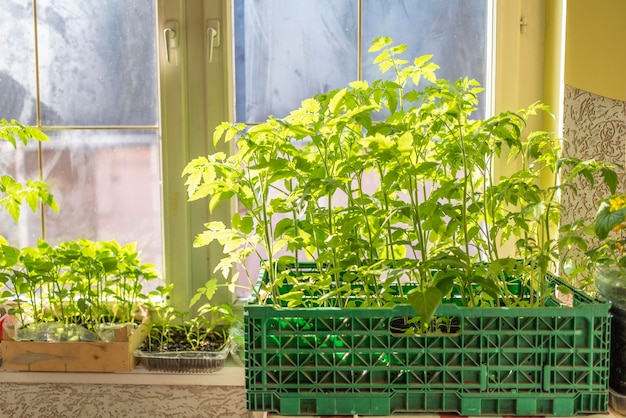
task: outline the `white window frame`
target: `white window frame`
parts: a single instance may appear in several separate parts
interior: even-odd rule
[[[211,268],[207,260],[209,255],[219,255],[219,251],[213,252],[209,249],[192,249],[193,234],[191,226],[193,221],[200,222],[205,215],[201,205],[192,209],[187,202],[180,174],[190,155],[196,156],[209,151],[212,126],[223,120],[232,120],[232,58],[225,52],[231,48],[229,39],[224,38],[226,47],[223,51],[221,70],[215,68],[203,75],[185,68],[163,68],[165,57],[162,40],[165,22],[188,13],[200,13],[197,3],[184,0],[156,0],[158,4],[157,34],[159,38],[161,125],[160,133],[162,148],[165,264],[165,276],[168,282],[175,283],[178,290],[173,296],[172,303],[185,305],[195,285],[205,280]],[[543,10],[543,2],[524,0],[502,0],[496,3],[495,56],[493,64],[494,94],[494,108],[496,112],[523,107],[543,97],[551,99],[545,101],[558,111],[560,100],[557,92],[562,81],[562,13],[566,0],[549,1]],[[131,373],[38,373],[2,372],[3,381],[10,383],[43,383],[76,385],[97,383],[134,385],[138,384],[244,386],[243,367],[228,367],[217,373],[202,376],[176,375],[160,376],[138,369]],[[224,102],[207,105],[207,110],[189,109],[205,102],[208,88],[194,89],[188,94],[181,88],[191,85],[201,77],[215,77],[225,98]],[[544,42],[538,40],[540,34],[527,39],[521,39],[520,24],[521,13],[527,15],[528,30],[532,30],[536,18],[552,18],[553,34]],[[207,12],[212,16],[222,16],[227,22],[230,11],[226,0],[222,2],[211,1]],[[543,58],[544,50],[546,55],[554,56],[554,50],[560,58],[546,68]],[[197,124],[188,126],[182,121],[194,114]],[[532,50],[532,59],[520,52],[524,50]],[[213,116],[209,119],[204,116],[210,111]],[[528,41],[527,48],[518,45]],[[197,51],[199,46],[194,45],[192,50]],[[205,10],[199,15],[204,19]],[[556,122],[561,119],[557,113]],[[146,380],[147,372],[151,377]]]

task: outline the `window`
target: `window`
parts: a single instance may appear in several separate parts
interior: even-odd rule
[[[25,211],[18,226],[4,213],[0,214],[0,231],[14,246],[34,245],[42,235],[51,243],[82,238],[101,240],[116,240],[121,243],[137,241],[143,261],[162,265],[161,207],[156,56],[155,9],[153,0],[89,1],[76,2],[45,0],[6,0],[0,11],[0,35],[4,41],[0,46],[0,118],[11,119],[42,128],[52,140],[39,148],[34,144],[17,152],[1,152],[0,163],[3,171],[11,169],[16,177],[42,178],[52,185],[60,210],[58,214],[51,211],[34,214]]]

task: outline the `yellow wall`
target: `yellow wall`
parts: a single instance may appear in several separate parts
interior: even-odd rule
[[[565,67],[565,84],[606,97],[624,101],[626,97],[626,0],[567,0]]]

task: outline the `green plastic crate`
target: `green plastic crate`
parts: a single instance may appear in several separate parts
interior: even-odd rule
[[[455,334],[414,336],[399,335],[391,331],[392,318],[416,316],[410,305],[397,305],[392,308],[279,308],[251,303],[244,307],[246,395],[248,410],[273,412],[288,415],[387,415],[397,413],[457,413],[463,415],[565,416],[586,413],[605,413],[608,409],[609,355],[610,348],[610,305],[571,288],[574,300],[573,307],[558,305],[535,308],[471,308],[442,303],[435,315],[459,318],[459,329]],[[549,278],[550,285],[568,286],[556,278]]]

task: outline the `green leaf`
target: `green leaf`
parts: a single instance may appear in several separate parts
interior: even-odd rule
[[[287,301],[287,306],[289,307],[293,307],[300,306],[303,304],[303,300],[304,294],[302,291],[291,291],[287,293],[280,296],[280,300]]]
[[[373,40],[369,49],[368,52],[376,52],[391,44],[392,42],[391,38],[389,37],[380,37]]]
[[[316,100],[312,98],[310,98],[302,101],[301,105],[302,109],[306,111],[311,113],[315,113],[319,112],[320,108],[320,103]]]
[[[0,245],[0,268],[7,269],[13,267],[19,260],[21,252],[19,248],[14,247],[7,245]]]
[[[245,214],[241,219],[240,223],[239,228],[240,231],[245,234],[249,234],[252,233],[254,226],[254,221],[251,215],[249,214]]]
[[[414,62],[414,66],[419,67],[421,67],[423,64],[432,59],[433,55],[431,54],[427,55],[425,55],[415,58]]]
[[[436,287],[430,287],[424,290],[421,290],[417,288],[411,290],[407,296],[409,303],[415,310],[419,314],[422,324],[428,324],[431,320],[433,315],[440,304],[443,295],[440,289]]]
[[[606,167],[601,169],[601,173],[607,186],[608,186],[611,193],[615,194],[617,187],[619,182],[617,174],[613,169],[607,168]]]
[[[214,295],[216,291],[218,286],[218,282],[216,278],[212,278],[207,281],[203,287],[198,288],[196,292],[191,299],[189,305],[190,308],[196,304],[204,296],[209,302]]]
[[[611,212],[610,201],[603,201],[600,205],[595,220],[595,234],[601,239],[606,239],[611,230],[626,220],[626,208]]]
[[[344,96],[346,95],[347,89],[348,88],[345,88],[338,90],[332,97],[330,101],[328,107],[329,105],[330,111],[334,114],[338,114],[341,109],[341,105],[343,101]]]
[[[218,221],[214,221],[209,223],[205,224],[206,230],[198,234],[195,238],[193,244],[194,247],[200,247],[208,245],[214,241],[224,237],[225,236],[232,236],[232,230],[227,230],[225,226],[222,222]]]
[[[351,87],[355,90],[366,90],[369,86],[368,82],[365,80],[358,80],[356,81],[350,82],[349,85]]]
[[[223,135],[226,130],[230,128],[230,123],[226,122],[223,122],[215,128],[213,135],[213,143],[215,147],[219,142]]]
[[[211,197],[209,203],[209,209],[211,213],[212,213],[220,202],[229,200],[234,196],[234,192],[230,191],[225,191],[223,192],[217,193],[212,196]]]

